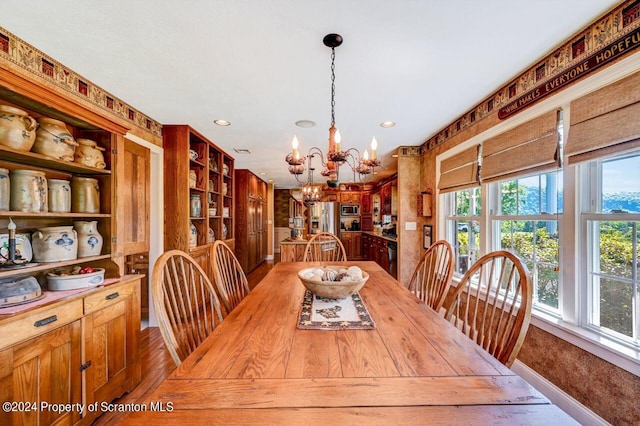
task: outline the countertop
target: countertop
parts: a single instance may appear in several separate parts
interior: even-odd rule
[[[378,234],[372,231],[362,231],[363,234],[367,234],[373,236],[384,239],[388,241],[398,242],[397,241],[397,236],[389,236],[381,234]]]

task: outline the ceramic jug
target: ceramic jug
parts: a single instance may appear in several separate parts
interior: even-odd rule
[[[31,150],[57,160],[68,161],[70,162],[74,160],[74,154],[77,143],[69,132],[64,122],[55,119],[44,117],[38,118],[39,126],[36,135],[35,141]]]
[[[48,204],[49,212],[67,213],[71,211],[71,189],[69,180],[55,179],[47,179],[48,191]]]
[[[74,162],[89,167],[104,169],[106,166],[103,153],[105,149],[97,145],[97,142],[87,139],[78,138],[76,141],[78,145],[75,150],[74,155]]]
[[[34,118],[28,115],[25,111],[5,105],[0,105],[0,145],[6,146],[17,151],[30,151],[34,143],[36,136],[36,129],[38,124]]]
[[[32,239],[33,259],[37,262],[56,262],[77,259],[78,248],[77,235],[72,226],[58,226],[54,227],[39,228],[32,235]]]
[[[193,223],[194,222],[190,222],[190,232],[189,243],[189,247],[196,247],[197,245],[197,229]]]
[[[103,243],[103,238],[97,229],[97,221],[74,221],[74,228],[77,233],[78,247],[78,258],[93,256],[97,256],[101,254]]]
[[[9,210],[10,206],[10,183],[9,170],[2,168],[0,168],[0,211],[5,211]]]
[[[29,170],[13,170],[10,174],[10,210],[15,211],[44,213],[48,211],[48,202],[47,181],[44,172]]]
[[[72,212],[87,213],[100,213],[100,191],[97,179],[81,177],[73,177],[71,181],[71,208]]]

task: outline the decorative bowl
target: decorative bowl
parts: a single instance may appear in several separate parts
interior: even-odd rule
[[[363,278],[337,281],[324,281],[320,279],[318,275],[314,275],[314,272],[322,271],[330,274],[339,275],[341,270],[348,269],[343,265],[328,265],[324,266],[316,266],[303,269],[298,272],[298,277],[305,287],[314,294],[319,297],[338,299],[345,298],[359,291],[365,284],[369,277],[368,272],[360,271]]]
[[[48,290],[68,290],[98,286],[104,282],[105,269],[101,268],[95,268],[95,272],[72,274],[71,272],[71,268],[65,271],[59,270],[55,271],[68,272],[68,275],[58,275],[52,272],[46,273],[47,283]]]

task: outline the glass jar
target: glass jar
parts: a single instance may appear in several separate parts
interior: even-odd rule
[[[200,196],[197,194],[192,194],[190,197],[190,213],[191,217],[201,217],[201,203]]]

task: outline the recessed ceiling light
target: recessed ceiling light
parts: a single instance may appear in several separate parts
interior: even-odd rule
[[[316,123],[310,120],[299,120],[295,122],[295,124],[296,126],[304,128],[311,128],[315,126],[316,124]]]
[[[266,176],[266,174],[267,173],[263,172],[258,173],[262,176]]]
[[[380,124],[381,127],[386,128],[390,128],[395,126],[396,124],[395,122],[391,121],[385,121]]]
[[[231,123],[229,121],[221,119],[218,119],[214,120],[214,123],[219,126],[229,126]]]

